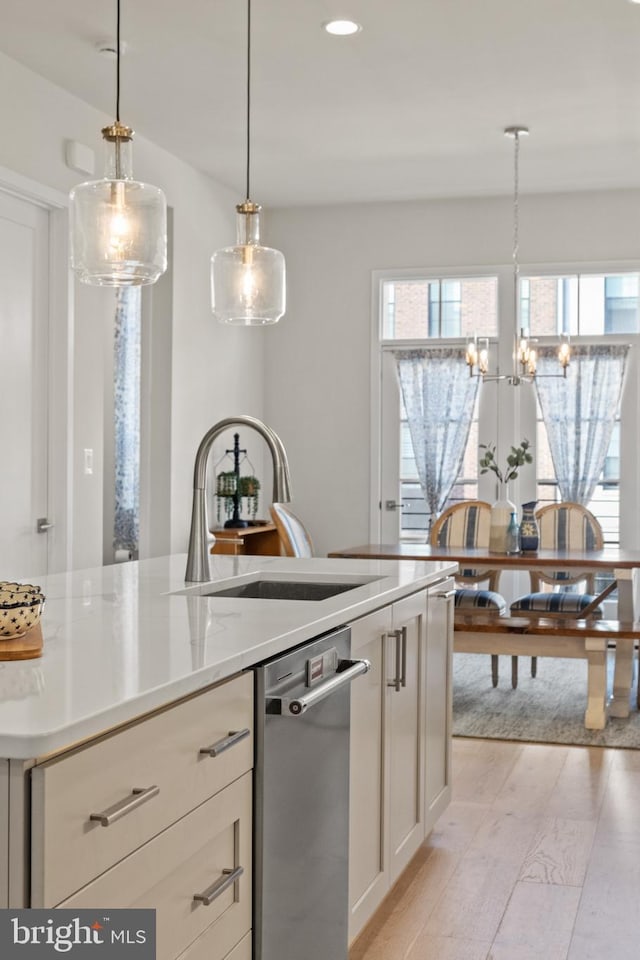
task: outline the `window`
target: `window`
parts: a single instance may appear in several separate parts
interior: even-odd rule
[[[381,507],[390,523],[389,536],[407,538],[426,537],[430,518],[420,484],[406,414],[398,387],[392,353],[394,347],[407,347],[407,340],[432,346],[457,340],[463,353],[468,336],[495,337],[498,329],[497,312],[498,278],[494,275],[473,277],[383,278],[380,287],[380,327],[386,361],[383,365],[383,404],[387,403],[386,394],[390,396],[397,412],[389,418],[383,415],[389,426],[384,442],[396,453],[388,456],[384,454],[381,463],[383,473],[389,473],[391,478],[383,483],[390,495]],[[478,460],[477,456],[480,404],[476,402],[465,457],[456,483],[446,505],[464,499],[475,499],[478,495]]]
[[[604,467],[593,498],[587,506],[598,519],[602,527],[605,544],[618,544],[620,539],[620,418],[619,412],[617,418]],[[536,477],[537,483],[536,496],[539,507],[560,500],[546,430],[538,403],[536,403],[537,413],[536,442]]]
[[[638,331],[638,275],[605,277],[605,333],[634,333]]]
[[[383,359],[395,348],[430,346],[459,343],[462,354],[468,336],[489,337],[492,369],[510,370],[512,337],[510,313],[506,316],[507,333],[499,336],[498,303],[510,304],[513,273],[507,266],[485,276],[408,276],[381,275],[379,324],[382,361],[380,459],[380,536],[384,539],[425,537],[430,519],[419,482],[407,421],[397,386],[394,364]],[[568,333],[581,344],[597,344],[605,336],[632,337],[640,333],[640,274],[625,272],[561,272],[551,275],[524,275],[520,281],[521,324],[532,336],[550,344],[560,333]],[[478,476],[478,442],[497,442],[500,447],[500,429],[504,433],[502,446],[525,437],[535,439],[535,476],[524,474],[519,480],[521,500],[537,498],[541,506],[559,499],[545,428],[533,388],[480,384],[464,461],[446,506],[461,499],[496,499],[492,475]],[[625,448],[635,449],[632,400],[618,414],[606,461],[593,500],[588,506],[600,521],[607,544],[620,543],[621,515],[621,453],[626,431],[630,435]],[[519,389],[517,402],[510,392]]]
[[[639,274],[634,273],[613,275],[589,274],[558,276],[530,276],[521,280],[521,307],[524,327],[529,329],[532,336],[553,336],[562,333],[589,337],[615,334],[640,333],[638,316]]]
[[[530,313],[529,329],[533,335],[540,336],[565,332],[583,337],[583,342],[595,343],[601,337],[619,334],[637,334],[639,330],[639,317],[638,313],[640,286],[638,273],[618,274],[581,274],[527,278]],[[620,452],[621,420],[619,410],[617,420],[603,472],[592,502],[587,505],[601,522],[606,543],[616,544],[620,542]],[[557,491],[544,425],[537,408],[537,494],[541,503],[558,500]]]
[[[139,286],[116,288],[116,318],[114,340],[114,479],[115,501],[113,541],[114,557],[116,561],[138,558],[139,544],[140,426],[141,319],[141,292]]]
[[[429,519],[428,509],[418,479],[418,473],[404,405],[400,397],[401,412],[400,433],[400,494],[402,505],[400,517],[400,538],[410,539],[418,535],[424,536],[429,528]],[[478,402],[476,401],[466,452],[460,473],[446,503],[445,508],[459,501],[478,498],[478,458],[476,454],[478,447]]]
[[[385,280],[382,284],[382,337],[386,340],[406,340],[442,338],[464,338],[475,333],[487,337],[497,335],[497,277],[482,277],[478,278],[445,278],[398,280]]]

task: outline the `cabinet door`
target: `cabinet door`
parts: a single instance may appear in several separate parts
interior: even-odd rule
[[[58,906],[73,909],[93,907],[114,908],[150,907],[156,908],[157,960],[173,960],[194,943],[193,956],[222,960],[251,928],[252,910],[252,775],[248,772]],[[244,871],[230,886],[224,886],[225,872],[240,869]]]
[[[9,868],[9,760],[0,759],[0,908],[4,909],[9,906],[9,893],[8,888]]]
[[[384,817],[387,806],[385,761],[386,677],[386,654],[387,638],[391,625],[391,607],[386,607],[351,624],[351,654],[353,658],[370,660],[371,670],[351,686],[350,792],[349,937],[352,941],[380,903],[389,888],[388,859],[385,843]]]
[[[393,606],[393,635],[387,641],[388,722],[387,727],[387,747],[389,755],[389,806],[388,821],[390,882],[394,883],[424,839],[423,762],[424,755],[423,704],[422,698],[427,607],[426,590],[397,601]]]
[[[452,714],[452,666],[454,585],[453,580],[449,580],[428,591],[428,612],[426,654],[425,791],[425,829],[427,834],[451,800],[451,736]]]

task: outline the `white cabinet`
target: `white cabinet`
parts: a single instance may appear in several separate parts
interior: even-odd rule
[[[248,673],[225,682],[87,744],[34,766],[31,772],[31,907],[150,907],[156,909],[158,960],[175,960],[179,957],[223,960],[239,945],[251,930],[253,711],[253,675]],[[246,941],[237,954],[241,958],[247,951]]]
[[[389,607],[375,612],[351,624],[352,659],[369,659],[372,668],[351,687],[350,795],[349,938],[353,939],[381,902],[389,887],[388,842],[384,829],[385,813],[388,808],[387,731],[388,692],[386,682],[388,636],[392,628],[391,611]]]
[[[352,639],[352,657],[369,659],[373,668],[352,687],[351,696],[349,937],[352,942],[410,861],[450,799],[451,678],[453,581],[444,581],[427,591],[420,591],[350,624]]]
[[[425,648],[426,614],[425,591],[396,602],[392,608],[393,622],[392,636],[388,639],[387,696],[387,744],[389,764],[389,811],[388,820],[389,842],[389,879],[394,884],[424,839],[423,811],[424,761],[423,680]]]
[[[428,590],[428,612],[425,681],[425,835],[430,832],[435,822],[451,801],[452,669],[453,645],[454,583],[451,579]]]
[[[157,960],[172,960],[197,940],[203,952],[207,946],[211,960],[226,957],[251,926],[251,818],[252,798],[251,774],[247,773],[154,838],[58,906],[71,909],[90,908],[96,905],[114,908],[147,907],[156,909]],[[225,886],[234,870],[239,878]]]
[[[7,760],[0,758],[0,865],[8,865],[9,859],[9,764]],[[8,869],[1,869],[0,874],[0,909],[9,907]]]
[[[352,657],[370,659],[373,668],[352,688],[351,723],[350,824],[350,940],[354,938],[372,914],[424,839],[424,722],[423,679],[427,608],[426,591],[421,591],[352,623]]]

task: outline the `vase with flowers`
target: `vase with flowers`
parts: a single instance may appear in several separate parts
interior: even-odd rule
[[[533,457],[529,451],[530,445],[528,439],[523,439],[518,447],[511,447],[506,460],[506,465],[504,469],[499,466],[496,457],[496,444],[480,444],[480,449],[485,451],[479,461],[481,475],[489,471],[495,474],[500,485],[498,500],[491,507],[490,538],[489,548],[491,552],[502,553],[506,552],[507,531],[512,514],[516,509],[515,505],[508,499],[508,483],[512,480],[517,478],[519,469],[523,466],[533,462]]]

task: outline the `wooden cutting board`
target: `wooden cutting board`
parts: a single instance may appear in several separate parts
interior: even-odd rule
[[[23,636],[13,639],[4,639],[0,638],[0,660],[21,660],[42,657],[43,645],[43,638],[40,621],[38,623],[29,630]]]

